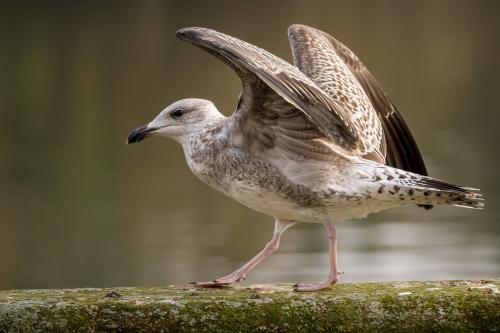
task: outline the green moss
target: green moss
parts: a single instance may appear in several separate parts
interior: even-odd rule
[[[447,332],[500,331],[500,305],[499,280],[486,281],[463,281],[339,284],[327,290],[316,293],[294,293],[290,285],[262,286],[243,286],[219,289],[201,289],[189,287],[151,288],[116,288],[113,295],[110,289],[35,290],[16,290],[0,292],[0,332],[90,332],[94,331],[115,332],[248,332],[399,332],[403,331],[422,332],[436,331]]]

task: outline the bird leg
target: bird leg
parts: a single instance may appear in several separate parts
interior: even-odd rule
[[[338,271],[337,254],[337,245],[336,228],[334,224],[327,220],[324,224],[326,228],[328,233],[329,243],[330,271],[328,277],[324,280],[320,282],[314,283],[299,283],[294,286],[294,290],[303,292],[308,291],[317,291],[328,287],[332,284],[334,284],[338,281],[339,277],[342,273]]]
[[[273,237],[266,245],[263,250],[240,268],[232,273],[212,281],[200,282],[194,282],[193,285],[204,287],[219,287],[232,284],[240,281],[246,279],[246,274],[260,263],[271,254],[277,250],[279,246],[280,238],[284,231],[294,224],[296,222],[276,219]]]

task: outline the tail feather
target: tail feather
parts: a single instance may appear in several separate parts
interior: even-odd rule
[[[385,167],[378,170],[374,180],[379,182],[379,186],[378,193],[386,199],[388,194],[395,200],[399,201],[403,204],[413,203],[425,207],[432,207],[432,205],[449,205],[477,209],[482,209],[484,206],[484,201],[479,189],[457,185],[449,182],[389,167]]]
[[[446,204],[468,208],[481,209],[484,207],[484,200],[479,189],[461,186],[429,177],[422,176],[413,183],[417,189],[421,189],[423,197],[428,197],[429,203],[436,204]]]

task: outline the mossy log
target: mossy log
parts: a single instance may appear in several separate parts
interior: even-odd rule
[[[229,287],[218,289],[202,289],[189,286],[184,287],[92,289],[42,290],[20,290],[0,291],[0,332],[232,332],[451,332],[500,332],[500,279],[475,281],[408,282],[372,283],[340,283],[324,291],[313,293],[293,293],[291,285],[260,285]]]

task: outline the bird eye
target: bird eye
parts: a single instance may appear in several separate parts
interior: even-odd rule
[[[184,113],[182,109],[178,109],[174,110],[171,114],[171,115],[173,118],[177,118],[181,117]]]

